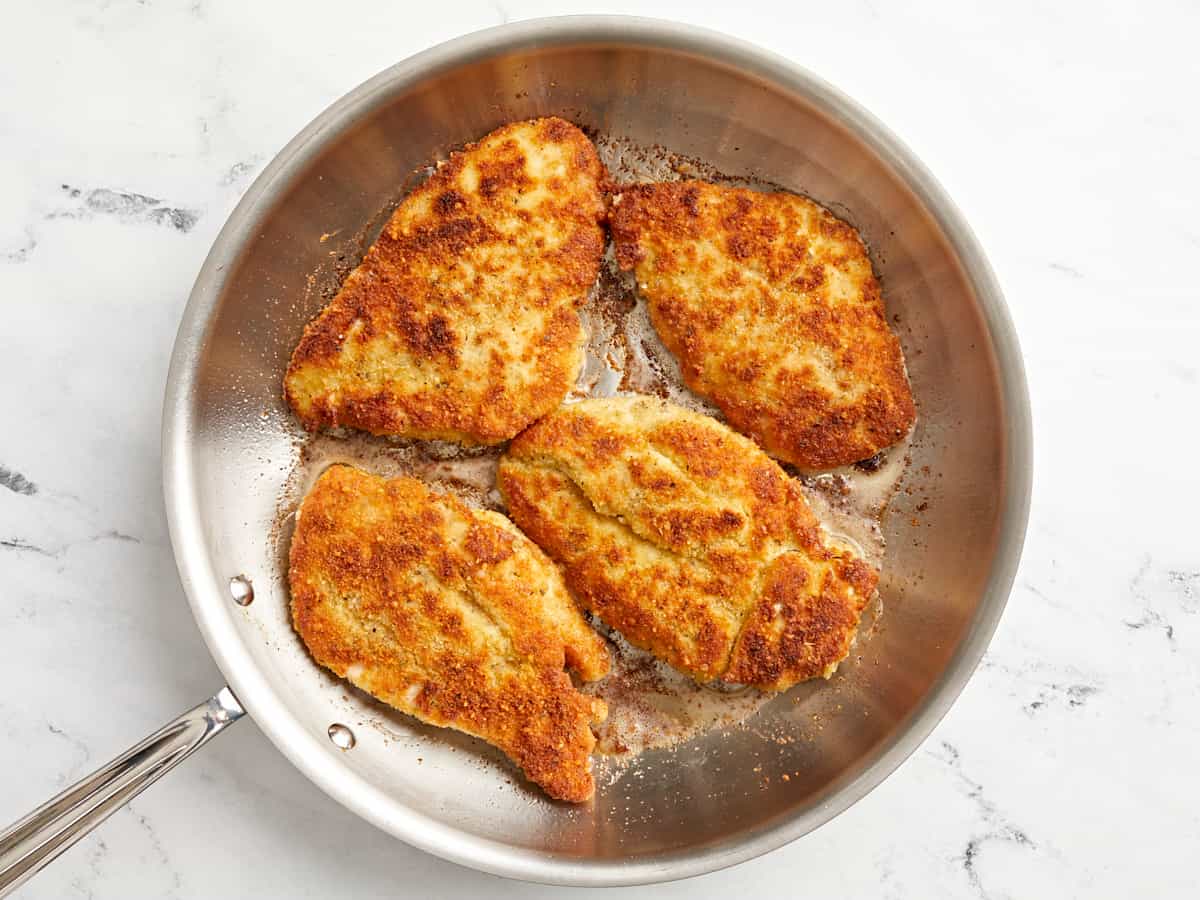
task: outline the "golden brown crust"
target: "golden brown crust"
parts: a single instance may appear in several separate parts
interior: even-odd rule
[[[679,358],[685,383],[713,400],[735,428],[755,438],[770,454],[809,470],[826,469],[865,459],[902,438],[915,422],[915,409],[898,340],[888,327],[882,296],[858,232],[815,203],[793,194],[756,192],[691,181],[623,187],[609,216],[620,267],[633,270],[655,327],[668,349]]]
[[[428,722],[476,735],[500,748],[552,797],[579,803],[594,793],[589,755],[596,744],[589,724],[607,716],[603,702],[577,692],[563,666],[568,665],[589,681],[605,675],[610,662],[605,644],[576,610],[553,563],[502,515],[471,509],[455,498],[436,494],[411,477],[387,480],[339,464],[325,471],[301,504],[290,553],[289,576],[293,625],[317,662],[394,707]]]
[[[307,429],[344,425],[378,434],[490,444],[506,440],[559,403],[576,380],[585,338],[576,310],[597,275],[603,247],[603,167],[586,135],[562,119],[548,118],[506,125],[455,155],[403,201],[360,265],[347,277],[335,299],[306,328],[285,375],[285,398]]]
[[[719,678],[777,691],[815,675],[829,675],[848,651],[864,604],[874,592],[877,574],[855,554],[825,537],[795,482],[750,441],[708,417],[647,397],[621,397],[570,404],[541,420],[513,441],[500,463],[498,482],[514,522],[564,568],[565,581],[579,603],[633,642],[702,682]]]

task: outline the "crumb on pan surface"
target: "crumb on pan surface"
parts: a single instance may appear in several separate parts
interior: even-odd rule
[[[577,127],[561,119],[547,118],[505,125],[456,154],[403,200],[360,265],[348,275],[334,299],[306,328],[285,375],[285,399],[308,430],[344,425],[377,434],[489,444],[505,441],[558,404],[578,377],[585,337],[576,309],[597,276],[604,245],[603,167],[591,142]]]
[[[917,416],[899,342],[888,326],[882,295],[865,248],[856,230],[814,202],[794,194],[761,192],[694,181],[627,185],[620,190],[609,217],[620,267],[633,271],[657,332],[680,363],[685,384],[714,401],[734,427],[756,439],[773,456],[807,470],[828,469],[865,459],[904,438]]]
[[[604,640],[590,628],[572,602],[553,563],[506,518],[494,512],[469,508],[456,498],[437,494],[413,478],[382,479],[346,465],[327,468],[302,502],[291,547],[289,573],[293,625],[316,661],[384,702],[431,724],[455,728],[495,744],[553,798],[575,802],[587,800],[595,792],[590,757],[596,741],[589,725],[606,717],[605,703],[577,691],[563,666],[592,681],[608,672],[609,658]]]
[[[852,551],[825,536],[794,481],[754,443],[707,416],[645,396],[587,400],[562,407],[517,437],[500,461],[498,483],[514,522],[562,566],[568,587],[581,605],[633,642],[701,682],[719,679],[779,691],[805,679],[830,675],[849,650],[864,606],[874,593],[878,573]]]

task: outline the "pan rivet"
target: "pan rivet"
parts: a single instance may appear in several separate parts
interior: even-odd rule
[[[355,745],[356,739],[351,729],[344,725],[339,723],[334,723],[328,727],[328,736],[334,745],[343,750],[351,750]]]
[[[229,585],[231,596],[236,603],[241,606],[246,606],[250,605],[254,598],[254,591],[250,580],[243,575],[239,575],[230,579]]]

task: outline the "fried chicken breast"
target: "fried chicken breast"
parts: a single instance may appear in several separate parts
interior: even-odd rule
[[[379,237],[327,307],[306,328],[285,375],[285,398],[307,429],[344,425],[377,434],[491,445],[508,439],[559,403],[577,379],[585,337],[576,309],[596,278],[604,245],[602,184],[605,173],[592,144],[579,129],[560,118],[547,118],[506,125],[453,156],[401,203]]]
[[[340,464],[322,474],[301,505],[291,546],[289,576],[293,625],[316,661],[379,699],[426,722],[467,732],[497,746],[553,798],[575,802],[587,800],[595,791],[589,756],[596,742],[589,724],[606,718],[605,703],[577,692],[564,664],[589,681],[606,674],[610,662],[604,641],[590,628],[572,602],[553,563],[501,514],[469,508],[456,498],[437,494],[410,477],[386,480]]]
[[[914,424],[915,408],[899,343],[887,324],[883,300],[866,251],[855,229],[812,201],[787,193],[764,193],[689,181],[623,187],[609,216],[620,267],[634,272],[653,324],[668,349],[679,358],[685,384],[714,401],[734,427],[751,436],[772,455],[807,470],[828,469],[865,459],[902,439]]]
[[[515,439],[500,462],[498,482],[513,521],[563,567],[566,581],[577,602],[634,643],[703,683],[716,678],[778,691],[813,676],[829,676],[849,651],[864,604],[873,594],[878,574],[852,551],[825,536],[795,482],[753,442],[708,417],[650,397],[593,399],[561,407]]]

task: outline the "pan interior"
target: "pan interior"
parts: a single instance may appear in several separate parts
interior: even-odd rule
[[[970,236],[951,238],[945,212],[930,211],[908,173],[820,86],[738,57],[741,48],[696,53],[696,41],[629,40],[614,26],[550,38],[543,31],[432,52],[380,76],[326,114],[264,173],[217,242],[185,318],[168,396],[167,489],[183,578],[212,651],[254,718],[296,763],[341,801],[406,840],[467,864],[524,877],[580,882],[645,880],[707,870],[763,851],[820,824],[869,788],[863,774],[902,744],[919,715],[931,726],[975,663],[964,648],[998,616],[1015,560],[996,561],[1002,542],[1013,527],[1012,452],[995,320],[980,295],[988,288],[957,251]],[[281,398],[281,374],[302,329],[422,167],[507,121],[553,113],[591,130],[701,159],[730,175],[776,184],[809,195],[858,226],[870,246],[895,328],[904,346],[920,414],[907,476],[883,523],[889,548],[881,586],[884,615],[830,682],[801,686],[773,701],[743,726],[710,733],[666,751],[649,751],[623,769],[604,770],[595,802],[583,807],[549,803],[495,752],[476,741],[390,712],[316,667],[288,625],[285,566],[290,524],[276,515],[302,443]],[[252,579],[255,600],[245,608],[230,601],[227,585],[238,574]],[[357,741],[345,751],[327,737],[333,722],[349,727]]]

